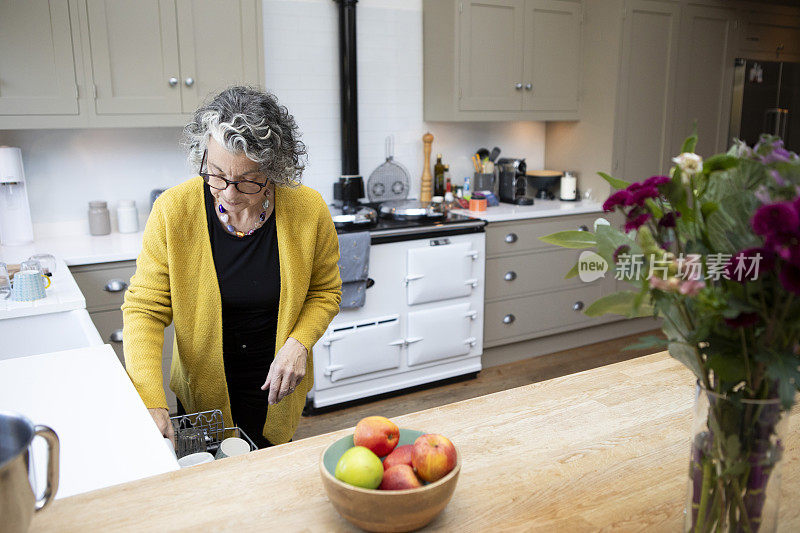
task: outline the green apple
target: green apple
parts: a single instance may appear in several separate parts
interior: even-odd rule
[[[347,450],[341,457],[336,465],[335,474],[336,478],[346,483],[359,487],[370,489],[376,489],[381,483],[384,471],[382,462],[376,454],[366,447],[360,446],[356,446]]]

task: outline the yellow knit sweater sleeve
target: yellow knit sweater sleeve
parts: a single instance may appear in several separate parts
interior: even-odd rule
[[[317,207],[316,240],[312,271],[309,287],[302,307],[290,336],[299,341],[309,352],[325,331],[332,319],[339,311],[339,304],[341,300],[341,280],[338,265],[340,255],[338,237],[329,211],[321,197],[317,193],[316,198]]]
[[[132,278],[122,306],[124,326],[123,331],[123,343],[126,371],[147,408],[168,408],[163,386],[162,365],[163,331],[172,322],[172,312],[165,223],[161,198],[155,202],[144,231],[142,249],[136,263],[136,272]]]

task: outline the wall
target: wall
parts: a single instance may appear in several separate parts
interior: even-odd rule
[[[442,153],[454,180],[473,174],[469,157],[477,148],[499,146],[505,156],[526,157],[529,169],[544,168],[545,123],[534,122],[504,123],[425,123],[422,118],[422,1],[361,0],[357,5],[360,170],[366,180],[371,172],[385,160],[385,136],[395,135],[395,159],[409,169],[412,195],[418,195],[423,164],[421,136],[428,130],[434,135],[433,154]],[[0,131],[0,144],[22,147],[32,212],[37,234],[69,230],[86,231],[86,203],[93,199],[107,199],[113,209],[119,199],[135,199],[143,218],[149,208],[149,190],[174,185],[193,175],[179,146],[180,128],[135,128],[127,129],[41,130]],[[338,48],[338,5],[332,0],[263,0],[266,85],[295,116],[308,149],[309,157],[304,183],[320,191],[330,202],[333,184],[341,172],[340,149]]]

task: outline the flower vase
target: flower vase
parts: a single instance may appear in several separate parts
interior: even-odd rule
[[[776,531],[780,491],[780,468],[789,411],[782,410],[779,398],[760,400],[726,397],[707,390],[698,384],[696,389],[684,530],[688,532],[708,532],[712,531],[765,533]]]

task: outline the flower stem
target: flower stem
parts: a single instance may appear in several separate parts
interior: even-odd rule
[[[704,525],[706,518],[706,513],[710,490],[712,470],[711,469],[711,461],[707,458],[703,460],[703,478],[701,490],[701,496],[697,518],[697,521],[695,525],[695,532],[699,532],[704,530]]]

